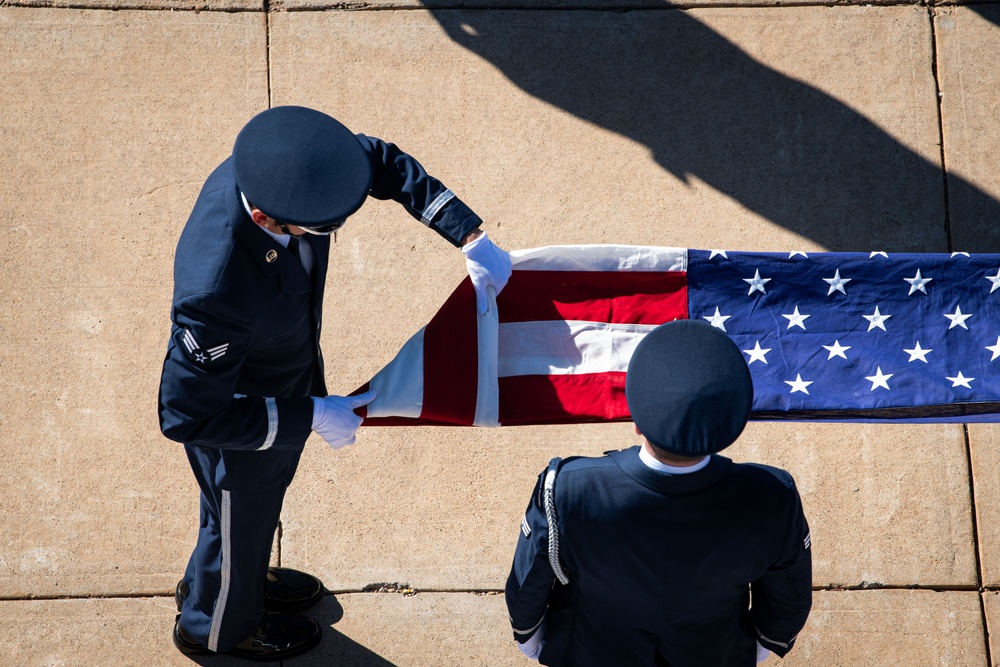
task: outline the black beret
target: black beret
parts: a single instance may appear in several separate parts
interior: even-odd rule
[[[678,320],[658,327],[645,336],[636,348],[628,366],[626,380],[626,398],[634,422],[641,433],[656,447],[681,456],[697,457],[717,452],[729,446],[739,437],[749,418],[753,400],[753,387],[747,363],[737,346],[725,333],[707,323],[693,320]]]
[[[233,151],[234,174],[237,185],[249,201],[267,215],[281,222],[304,227],[320,227],[341,221],[356,211],[363,203],[371,187],[372,167],[359,139],[337,120],[319,111],[297,106],[283,106],[266,110],[253,117],[237,135]]]

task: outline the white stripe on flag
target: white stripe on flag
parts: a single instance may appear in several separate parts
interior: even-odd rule
[[[514,270],[554,271],[667,271],[683,272],[687,270],[688,252],[686,248],[613,245],[579,245],[575,246],[552,246],[510,251]]]
[[[422,328],[406,342],[394,359],[376,374],[370,382],[370,389],[375,390],[377,395],[374,401],[368,405],[367,416],[372,418],[379,417],[396,417],[419,418],[422,411],[424,386],[423,371],[423,359],[424,329]]]
[[[498,344],[498,330],[499,322],[495,290],[491,286],[487,290],[489,309],[485,315],[478,315],[477,320],[478,348],[478,363],[476,411],[473,424],[476,426],[495,427],[499,426]]]
[[[500,324],[498,345],[499,357],[498,377],[530,375],[562,375],[613,372],[625,372],[635,348],[646,334],[656,328],[656,325],[620,324],[593,322],[555,320],[507,323]]]

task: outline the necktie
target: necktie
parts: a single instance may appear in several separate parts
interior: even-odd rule
[[[301,263],[301,257],[299,247],[300,240],[294,236],[290,236],[289,241],[287,248],[296,258]]]

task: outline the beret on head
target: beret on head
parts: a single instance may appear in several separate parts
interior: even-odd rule
[[[324,113],[303,107],[283,106],[266,110],[253,117],[238,134],[233,151],[234,174],[237,185],[249,201],[267,215],[281,222],[303,227],[320,227],[341,221],[356,211],[367,197],[371,185],[372,169],[367,155],[358,138],[339,122]]]
[[[656,447],[677,455],[695,457],[718,452],[732,444],[739,437],[749,418],[753,400],[752,380],[745,359],[735,343],[724,333],[708,323],[691,320],[680,320],[659,326],[644,337],[636,348],[628,366],[626,380],[626,398],[634,422],[641,433]]]

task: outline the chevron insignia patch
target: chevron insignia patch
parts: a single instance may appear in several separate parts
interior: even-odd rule
[[[228,342],[209,348],[203,348],[190,330],[186,328],[182,339],[185,347],[187,349],[189,358],[197,364],[204,366],[210,361],[214,361],[226,354],[229,346]]]
[[[530,537],[531,531],[530,526],[527,521],[526,516],[522,516],[521,531],[525,537]]]

